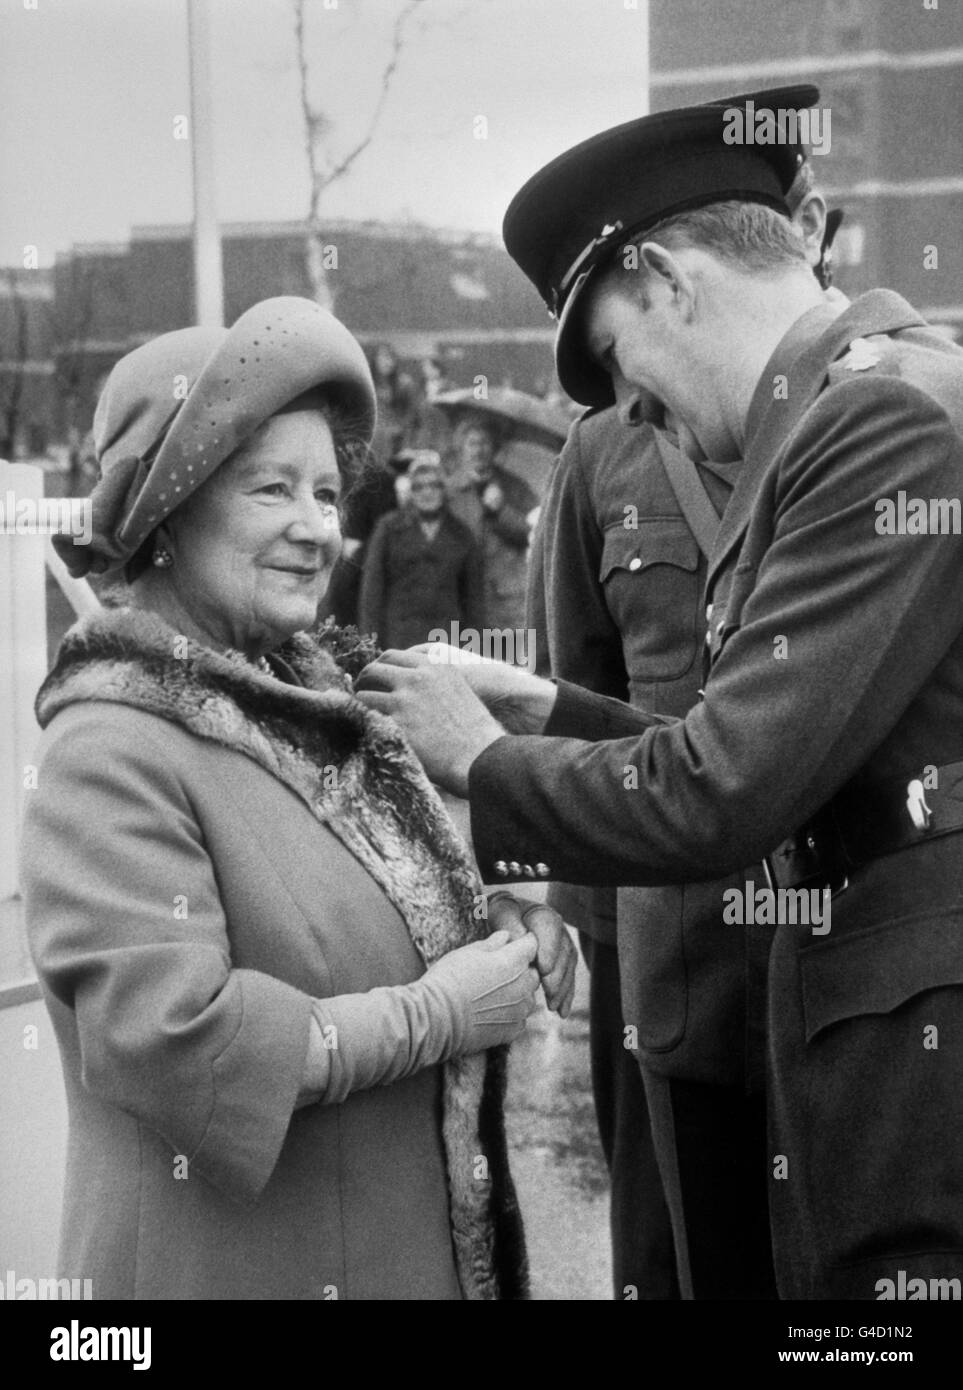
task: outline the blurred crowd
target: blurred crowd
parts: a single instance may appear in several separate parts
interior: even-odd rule
[[[369,354],[377,392],[379,421],[369,460],[359,484],[346,499],[342,517],[343,546],[319,615],[376,635],[381,647],[406,647],[428,640],[433,630],[523,629],[530,539],[553,460],[562,443],[569,416],[565,406],[507,388],[453,390],[436,360],[423,363],[419,379],[405,370],[391,347],[381,344]]]

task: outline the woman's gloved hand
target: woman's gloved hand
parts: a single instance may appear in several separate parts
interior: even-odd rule
[[[533,965],[539,943],[530,931],[513,941],[508,931],[499,931],[482,941],[457,948],[432,965],[421,978],[408,985],[375,988],[366,992],[314,1000],[303,1079],[296,1105],[340,1103],[355,1091],[396,1082],[425,1067],[514,1040],[523,1030],[534,1007],[539,975]]]
[[[507,931],[497,931],[484,940],[455,949],[433,964],[412,988],[424,991],[438,1008],[446,1007],[449,1014],[452,1038],[450,1055],[474,1053],[513,1040],[524,1030],[525,1021],[535,1008],[535,995],[540,983],[538,972],[533,966],[539,944],[531,933],[512,941]]]

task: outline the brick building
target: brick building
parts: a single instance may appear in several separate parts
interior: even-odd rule
[[[821,106],[831,112],[830,152],[813,157],[814,172],[831,205],[845,208],[846,216],[836,245],[837,284],[851,295],[880,284],[898,290],[930,320],[963,329],[963,7],[954,0],[794,0],[790,5],[757,0],[650,0],[651,105],[655,111],[761,87],[811,81],[821,88]]]
[[[439,353],[454,384],[469,385],[480,372],[492,382],[541,392],[552,376],[552,325],[537,297],[495,237],[388,225],[331,223],[325,230],[325,246],[333,249],[327,278],[336,313],[366,346],[387,341],[410,364]],[[29,415],[21,420],[16,452],[35,453],[52,440],[65,441],[72,425],[86,431],[102,377],[126,351],[160,333],[189,324],[193,318],[193,264],[189,226],[134,227],[127,245],[80,244],[58,257],[53,272],[0,272],[0,359],[33,383]],[[225,319],[229,324],[254,302],[279,294],[311,295],[303,224],[226,224],[222,230]],[[30,345],[17,331],[16,312],[22,313],[24,299],[2,298],[3,275],[30,289]],[[8,383],[0,375],[0,408]]]

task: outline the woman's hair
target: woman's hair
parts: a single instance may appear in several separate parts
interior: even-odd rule
[[[324,387],[316,387],[291,400],[275,414],[281,414],[312,409],[323,415],[331,432],[342,488],[341,507],[362,482],[372,459],[372,454],[364,435],[364,420],[350,412],[340,400]]]

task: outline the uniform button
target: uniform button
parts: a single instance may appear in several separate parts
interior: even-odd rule
[[[550,873],[549,867],[545,864],[540,862],[535,865],[535,873],[540,878],[548,878]]]
[[[535,871],[531,865],[526,864],[522,866],[522,871],[525,877],[530,878],[535,878]]]
[[[505,861],[496,861],[493,867],[496,875],[503,877],[507,876],[508,871],[508,867]]]
[[[630,571],[636,571],[642,567],[642,560],[637,556],[630,561],[629,566]]]
[[[707,623],[711,623],[712,614],[713,610],[713,604],[709,603],[706,608],[706,619]]]
[[[510,861],[508,868],[509,871],[512,876],[517,876],[521,874],[521,866],[518,861]]]

